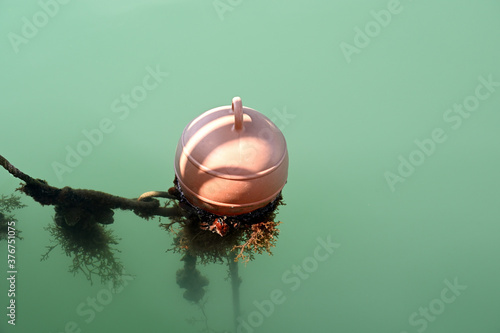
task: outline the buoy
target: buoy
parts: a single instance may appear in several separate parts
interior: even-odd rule
[[[232,216],[248,213],[263,207],[272,202],[281,192],[287,180],[288,170],[288,155],[286,141],[280,129],[268,118],[256,110],[242,106],[241,98],[235,97],[232,101],[232,105],[219,107],[207,111],[189,123],[185,128],[178,143],[175,159],[175,173],[181,192],[192,205],[214,214]]]

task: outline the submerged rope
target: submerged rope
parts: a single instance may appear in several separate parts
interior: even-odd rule
[[[86,189],[74,189],[70,187],[59,188],[51,186],[45,181],[40,179],[35,179],[19,170],[0,154],[0,165],[15,177],[20,179],[26,183],[19,188],[20,191],[31,197],[36,201],[43,205],[51,205],[63,207],[74,208],[78,207],[89,210],[105,210],[114,209],[131,210],[137,215],[146,219],[154,216],[173,217],[183,215],[177,207],[160,207],[160,202],[154,199],[146,201],[125,198],[98,191]],[[167,192],[146,192],[149,193],[164,193],[161,195],[153,195],[172,199],[175,197]],[[147,196],[152,197],[152,195]]]
[[[238,320],[241,314],[240,309],[240,297],[239,288],[242,282],[242,281],[239,275],[238,268],[238,262],[234,259],[236,259],[236,254],[232,251],[228,257],[228,262],[229,270],[231,281],[232,288],[233,308],[233,312],[235,328],[236,333],[238,326]]]

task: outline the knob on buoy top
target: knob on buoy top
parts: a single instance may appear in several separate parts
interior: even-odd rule
[[[285,138],[277,126],[268,118],[254,109],[243,107],[240,97],[234,97],[231,105],[212,109],[202,114],[187,125],[182,134],[177,147],[175,162],[175,173],[180,187],[187,200],[195,206],[218,215],[239,215],[264,207],[275,199],[286,183],[288,172],[288,154]]]

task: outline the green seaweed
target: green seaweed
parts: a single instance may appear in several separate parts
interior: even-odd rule
[[[0,198],[0,240],[7,240],[9,226],[8,223],[13,221],[14,222],[18,222],[14,215],[10,214],[13,211],[24,207],[27,205],[21,204],[20,197],[13,194],[11,194],[8,196],[2,194]],[[21,231],[16,227],[16,238],[23,239],[20,235]]]
[[[123,283],[122,278],[124,274],[124,267],[121,262],[117,259],[117,255],[120,251],[113,246],[118,244],[119,239],[114,236],[111,230],[100,224],[93,221],[85,220],[85,222],[72,225],[68,224],[64,218],[56,213],[54,220],[55,222],[44,228],[49,232],[52,237],[52,245],[48,246],[46,253],[42,255],[41,261],[47,260],[52,250],[59,246],[67,256],[73,259],[68,271],[74,275],[82,273],[92,285],[95,277],[99,277],[101,283],[111,282],[114,287],[118,287]]]

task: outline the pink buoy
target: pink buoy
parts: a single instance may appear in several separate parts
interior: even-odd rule
[[[224,106],[212,109],[202,114],[187,125],[182,134],[177,147],[175,162],[175,174],[181,190],[187,200],[193,205],[209,212],[219,215],[238,215],[250,212],[265,206],[274,200],[279,194],[287,181],[288,169],[288,155],[286,141],[281,131],[270,119],[252,108],[243,107],[240,97],[234,97],[231,106]]]

